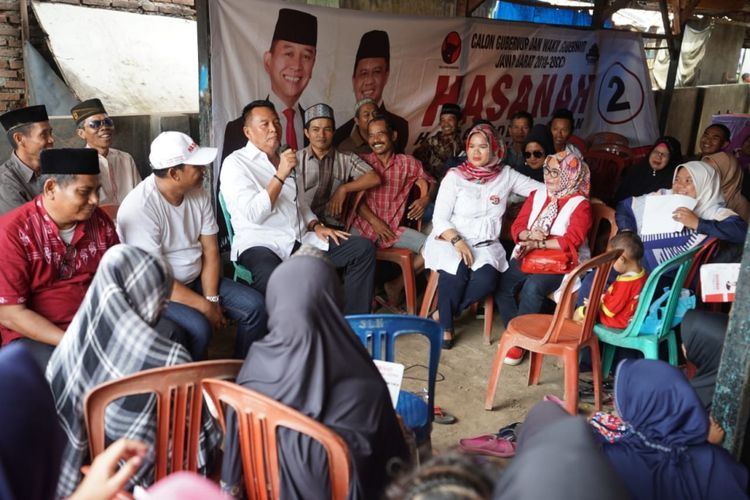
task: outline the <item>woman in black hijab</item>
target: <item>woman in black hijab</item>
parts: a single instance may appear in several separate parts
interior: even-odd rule
[[[525,159],[524,165],[519,168],[514,168],[520,173],[540,182],[544,182],[543,173],[543,166],[547,156],[555,153],[551,134],[547,125],[536,124],[529,133],[525,141],[523,154]]]
[[[280,265],[271,276],[266,294],[269,334],[251,346],[236,383],[266,395],[328,426],[346,441],[353,460],[349,498],[378,499],[389,480],[388,469],[393,459],[408,460],[408,452],[386,385],[367,352],[344,318],[342,312],[344,301],[343,292],[334,268],[321,257],[305,255],[295,257]],[[325,450],[317,442],[294,431],[279,431],[280,498],[331,498]],[[231,419],[227,432],[222,478],[223,488],[235,496],[242,488],[242,469],[236,432]]]
[[[682,162],[681,143],[672,136],[663,136],[658,139],[648,156],[637,165],[630,168],[625,172],[615,196],[615,203],[619,203],[623,199],[651,193],[663,188],[671,188],[675,170]]]
[[[681,327],[681,334],[686,358],[697,367],[697,372],[690,381],[705,409],[710,410],[722,353],[728,320],[728,314],[697,310],[691,310],[685,315]]]

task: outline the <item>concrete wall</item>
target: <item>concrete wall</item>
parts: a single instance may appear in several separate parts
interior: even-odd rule
[[[737,63],[740,58],[740,51],[743,44],[745,33],[745,26],[735,25],[719,22],[712,27],[711,34],[706,45],[705,55],[698,65],[694,85],[698,86],[727,83],[736,79]]]
[[[711,123],[711,117],[716,114],[739,113],[750,113],[750,85],[744,84],[733,84],[731,85],[716,85],[678,88],[674,90],[669,116],[666,128],[666,134],[676,137],[681,142],[683,153],[689,155],[695,153],[697,142],[703,131]],[[663,91],[656,91],[655,96],[657,110],[663,95]]]
[[[145,115],[113,116],[116,128],[116,133],[113,143],[113,147],[128,152],[133,156],[143,178],[151,172],[148,164],[148,155],[151,141],[162,131],[175,130],[183,132],[194,138],[198,138],[198,114],[193,115]],[[83,141],[77,136],[73,120],[69,117],[52,117],[50,121],[55,139],[55,148],[77,148],[84,147]],[[4,161],[11,153],[10,145],[4,138],[0,143],[0,162]]]

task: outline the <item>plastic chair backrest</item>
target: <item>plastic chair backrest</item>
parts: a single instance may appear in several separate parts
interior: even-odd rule
[[[615,210],[603,203],[591,203],[592,219],[592,225],[589,232],[588,239],[590,251],[592,256],[598,255],[602,250],[606,249],[608,241],[617,234],[617,226],[615,216]],[[603,220],[609,222],[609,230],[603,249],[599,240],[604,237],[600,234]]]
[[[571,135],[568,139],[568,143],[572,144],[578,148],[582,154],[586,154],[585,153],[587,149],[587,145],[585,141],[581,138],[575,135]]]
[[[227,230],[227,234],[230,245],[233,243],[234,232],[232,226],[230,213],[226,207],[225,201],[222,193],[219,191],[218,196],[219,204],[221,208]],[[238,261],[232,261],[235,272],[234,273],[234,282],[239,278],[243,279],[247,284],[252,285],[253,281],[253,277],[251,271],[237,262]]]
[[[119,205],[115,204],[103,204],[98,206],[110,217],[113,222],[116,222],[116,219],[119,208]]]
[[[155,481],[171,473],[182,470],[196,471],[203,409],[202,382],[203,378],[236,378],[242,365],[241,360],[213,360],[152,369],[139,372],[94,387],[86,396],[84,402],[84,411],[89,440],[91,459],[105,450],[105,411],[108,405],[115,400],[128,396],[151,394],[156,395],[156,440],[154,444],[156,473]]]
[[[672,322],[682,288],[690,266],[695,256],[701,247],[697,246],[684,253],[678,255],[662,263],[651,272],[640,294],[637,309],[628,326],[620,335],[624,337],[638,336],[644,321],[648,314],[651,305],[657,293],[661,294],[661,290],[657,289],[662,276],[676,269],[676,274],[673,280],[670,280],[671,292],[666,304],[666,313],[662,318],[661,326],[657,334],[659,339],[672,330]]]
[[[228,237],[231,246],[233,242],[234,233],[231,221],[231,217],[226,205],[222,192],[218,192],[218,198],[219,202],[226,225]]]
[[[688,287],[692,287],[695,279],[699,272],[701,266],[707,263],[714,253],[718,250],[719,242],[718,238],[712,237],[704,242],[696,254],[687,274],[685,282]],[[695,290],[697,296],[700,289],[700,280],[698,280]]]
[[[590,196],[593,198],[599,198],[606,203],[611,203],[619,185],[622,173],[626,166],[626,160],[622,157],[612,153],[604,151],[588,151],[585,155],[584,159],[589,167],[591,175],[591,191]]]
[[[602,152],[607,152],[615,155],[621,157],[626,160],[626,166],[632,165],[633,154],[632,150],[628,147],[624,145],[616,144],[598,144],[590,147],[587,151],[587,153]]]
[[[646,146],[642,146],[631,148],[632,156],[633,154],[631,161],[633,165],[637,165],[644,159],[648,157],[650,153],[653,148],[653,145],[648,145]]]
[[[350,455],[347,444],[339,435],[323,424],[285,405],[255,391],[243,387],[234,383],[218,380],[209,379],[203,381],[203,387],[218,411],[222,428],[226,431],[224,403],[233,409],[238,421],[239,438],[246,490],[250,499],[279,499],[279,458],[277,436],[277,428],[287,428],[311,437],[320,443],[326,451],[331,489],[331,499],[338,500],[347,498],[351,473]]]
[[[368,350],[373,358],[394,362],[394,349],[396,337],[407,334],[419,334],[425,336],[429,342],[428,387],[428,403],[429,411],[428,415],[432,416],[434,412],[434,398],[435,386],[442,345],[442,329],[436,321],[416,316],[385,314],[346,315],[347,321],[362,343]],[[385,343],[385,349],[381,348]]]
[[[601,144],[614,144],[626,146],[629,146],[629,139],[623,135],[611,132],[600,132],[590,135],[587,141],[590,147]]]
[[[567,319],[571,320],[575,304],[576,296],[574,288],[578,279],[591,269],[595,269],[594,279],[589,294],[589,304],[598,304],[608,276],[615,261],[622,253],[622,249],[615,249],[604,253],[580,264],[573,270],[567,274],[562,286],[561,298],[556,307],[553,319],[544,337],[540,340],[541,344],[558,342],[559,336]],[[579,334],[578,343],[582,344],[591,337],[598,314],[586,314]],[[589,307],[589,311],[598,311],[598,308]]]

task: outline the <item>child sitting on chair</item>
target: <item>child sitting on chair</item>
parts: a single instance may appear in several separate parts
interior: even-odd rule
[[[605,326],[620,329],[626,328],[637,308],[639,296],[647,278],[645,270],[641,265],[641,260],[644,254],[643,243],[637,234],[630,232],[616,234],[610,241],[609,249],[623,249],[622,253],[614,263],[613,268],[618,275],[602,297],[599,309],[599,322]],[[588,304],[587,298],[581,307],[577,308],[574,315],[574,319],[580,321],[584,318]],[[579,293],[583,293],[583,286]]]

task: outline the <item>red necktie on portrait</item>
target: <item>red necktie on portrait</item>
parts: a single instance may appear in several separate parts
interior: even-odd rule
[[[296,132],[294,126],[294,120],[295,110],[292,108],[288,108],[283,111],[283,113],[286,119],[286,141],[288,146],[295,150],[298,150],[297,137]]]

